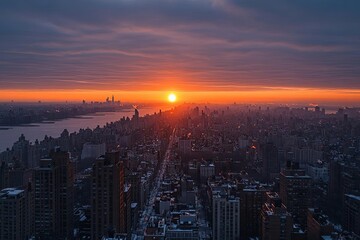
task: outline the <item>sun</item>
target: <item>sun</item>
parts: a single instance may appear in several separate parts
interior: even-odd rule
[[[168,95],[168,101],[171,102],[175,102],[177,97],[176,96],[174,93],[172,93]]]

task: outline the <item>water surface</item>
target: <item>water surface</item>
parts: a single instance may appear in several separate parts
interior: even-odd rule
[[[63,130],[66,129],[71,133],[72,132],[79,131],[80,128],[96,128],[98,125],[103,127],[106,123],[118,121],[123,117],[133,117],[134,111],[130,109],[117,112],[103,112],[97,113],[65,119],[52,122],[35,123],[35,124],[19,126],[2,126],[0,130],[0,151],[4,151],[7,148],[11,148],[14,142],[16,142],[21,134],[24,134],[25,138],[31,142],[34,142],[36,139],[43,140],[46,134],[47,135],[55,138],[59,137]],[[139,110],[140,116],[143,116],[147,114],[152,114],[160,109],[158,108],[145,108]]]

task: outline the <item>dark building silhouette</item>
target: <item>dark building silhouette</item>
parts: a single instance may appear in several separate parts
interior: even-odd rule
[[[272,143],[269,142],[261,146],[262,157],[263,167],[262,171],[263,179],[266,181],[270,181],[275,179],[275,178],[279,176],[280,168],[280,164],[278,158],[278,148]]]
[[[0,190],[7,187],[8,185],[8,169],[7,165],[3,160],[0,164]]]
[[[24,190],[13,188],[6,188],[0,191],[0,240],[22,240],[29,236],[29,230],[27,221],[26,202],[26,194]]]
[[[91,216],[91,239],[96,240],[100,239],[104,236],[107,236],[109,232],[119,233],[123,233],[126,231],[125,226],[125,212],[124,189],[124,165],[120,158],[119,152],[107,152],[105,155],[98,158],[93,165],[91,197],[91,205],[92,209]]]
[[[299,164],[295,162],[288,161],[286,168],[283,169],[280,174],[280,197],[288,212],[292,214],[294,222],[300,224],[303,228],[306,227],[307,212],[310,204],[311,178],[305,174],[305,170],[299,168]]]
[[[139,118],[139,113],[138,109],[135,108],[133,118],[134,120],[138,120]]]
[[[359,239],[360,237],[360,196],[356,195],[346,194],[345,197],[345,202],[343,214],[344,215],[343,220],[343,225],[345,229],[349,231],[354,233]]]
[[[73,239],[73,199],[74,189],[73,185],[74,181],[73,164],[70,160],[69,153],[56,148],[55,150],[51,152],[49,158],[40,159],[40,166],[34,169],[34,218],[35,236],[40,239]]]
[[[261,225],[261,212],[262,206],[266,200],[266,193],[267,189],[263,188],[249,188],[245,187],[240,193],[240,232],[242,239],[247,239],[251,237],[259,236],[259,232]]]
[[[339,218],[341,211],[341,203],[342,195],[340,194],[341,184],[341,173],[343,169],[343,164],[338,161],[331,161],[330,164],[329,169],[329,173],[328,194],[328,199],[331,216]]]
[[[130,174],[126,176],[126,182],[130,184],[131,186],[130,190],[131,194],[131,201],[134,203],[140,204],[140,191],[141,175],[138,173],[140,172],[131,172]]]
[[[360,173],[359,168],[348,163],[340,161],[332,161],[330,164],[328,192],[328,200],[330,212],[331,216],[336,219],[343,219],[344,215],[344,210],[346,198],[345,194],[360,195]]]
[[[4,188],[26,188],[29,181],[32,177],[32,170],[26,168],[22,166],[21,165],[19,161],[15,161],[7,164],[4,162],[0,163],[0,190]]]
[[[125,202],[124,209],[124,226],[125,232],[123,233],[128,233],[127,234],[128,239],[131,239],[132,222],[131,209],[131,190],[132,186],[130,185],[125,185],[124,192],[124,204]]]

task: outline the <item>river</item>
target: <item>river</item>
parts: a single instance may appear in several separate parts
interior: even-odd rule
[[[82,116],[73,118],[64,119],[49,123],[36,123],[31,125],[21,126],[2,126],[0,132],[0,152],[12,147],[13,143],[17,141],[21,134],[24,134],[25,138],[31,142],[33,142],[37,139],[42,141],[46,135],[56,138],[59,137],[63,130],[66,129],[71,133],[77,131],[82,128],[96,128],[99,124],[99,126],[103,126],[107,123],[114,122],[120,120],[123,116],[131,118],[135,112],[129,108],[125,110],[116,112],[101,112]],[[143,116],[147,114],[153,114],[154,112],[158,112],[160,108],[154,108],[147,108],[139,109],[140,116]]]

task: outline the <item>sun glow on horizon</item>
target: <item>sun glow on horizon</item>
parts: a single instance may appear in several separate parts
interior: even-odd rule
[[[176,101],[177,98],[175,94],[174,93],[170,93],[168,96],[168,101],[172,103]]]
[[[165,101],[172,104],[180,101],[191,103],[219,103],[230,104],[235,102],[240,103],[310,103],[315,102],[319,104],[334,104],[359,106],[360,98],[360,89],[315,89],[293,88],[280,88],[278,89],[269,88],[253,90],[214,91],[208,90],[196,91],[196,89],[192,91],[177,90],[176,93],[168,91],[130,90],[115,90],[63,89],[0,89],[0,102],[45,102],[81,102],[84,100],[88,103],[95,101],[101,102],[105,101],[107,97],[114,95],[116,99],[124,103],[156,103],[163,104]]]

